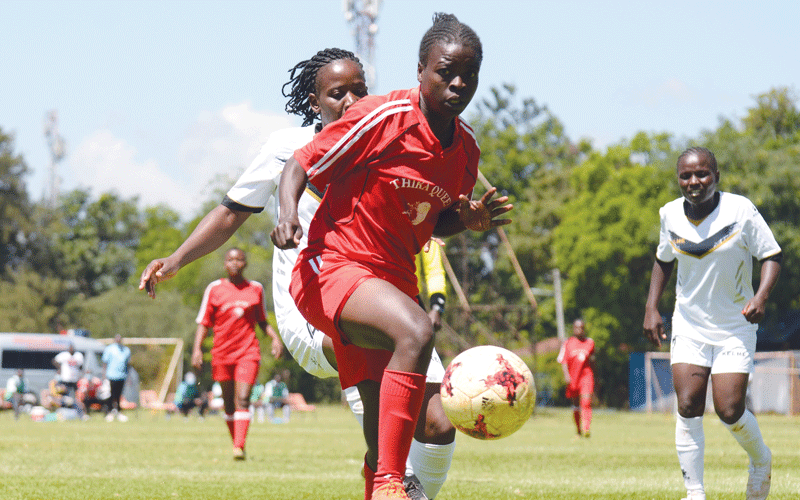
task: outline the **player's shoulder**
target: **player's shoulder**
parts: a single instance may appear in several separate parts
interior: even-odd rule
[[[684,214],[683,206],[684,198],[680,197],[668,202],[659,209],[659,214],[662,219],[680,216]]]
[[[726,192],[720,192],[720,203],[722,210],[739,210],[750,211],[757,210],[753,202],[748,198],[742,195]]]
[[[262,283],[258,281],[254,280],[248,280],[248,282],[249,286],[254,288],[259,289],[263,291],[264,287]]]

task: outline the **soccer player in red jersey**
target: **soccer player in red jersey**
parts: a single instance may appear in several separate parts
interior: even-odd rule
[[[260,348],[255,329],[256,323],[272,340],[272,353],[277,357],[282,353],[282,344],[278,336],[266,320],[266,306],[263,286],[258,282],[245,279],[243,272],[247,264],[245,251],[234,247],[225,254],[224,266],[228,277],[211,282],[205,290],[197,320],[198,326],[196,333],[192,357],[192,366],[199,371],[203,364],[202,342],[212,328],[214,339],[212,350],[212,378],[220,383],[224,405],[225,417],[233,443],[233,459],[245,460],[245,441],[251,418],[249,404],[252,387],[256,380],[260,361]]]
[[[425,311],[418,306],[414,258],[432,235],[449,236],[467,229],[483,231],[511,222],[507,219],[494,219],[513,209],[505,196],[493,199],[497,189],[490,189],[478,202],[468,199],[476,182],[479,149],[469,126],[459,117],[476,92],[483,50],[477,34],[451,14],[435,14],[433,24],[421,41],[417,75],[421,86],[383,96],[367,96],[351,106],[341,119],[328,125],[285,163],[280,184],[280,220],[270,237],[279,249],[297,247],[302,235],[297,206],[307,182],[326,192],[308,230],[308,246],[302,251],[293,272],[290,290],[299,309],[310,323],[333,339],[342,388],[357,386],[364,405],[364,432],[368,447],[364,471],[367,478],[366,499],[408,498],[402,484],[405,464],[425,391],[425,375],[433,348],[434,328]]]
[[[592,400],[594,388],[594,372],[595,346],[594,341],[586,336],[585,325],[583,319],[578,319],[573,322],[573,335],[562,346],[557,359],[561,363],[565,379],[567,383],[566,397],[572,400],[573,406],[573,414],[578,436],[590,437],[590,429],[592,417]]]

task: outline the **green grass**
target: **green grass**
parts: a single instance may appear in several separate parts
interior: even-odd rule
[[[33,422],[26,416],[15,422],[10,412],[0,413],[0,499],[121,499],[362,499],[363,485],[359,472],[364,450],[362,434],[348,408],[319,406],[314,414],[296,415],[290,423],[281,425],[252,423],[248,441],[248,461],[233,463],[227,428],[219,417],[165,420],[162,416],[143,411],[126,423],[106,423],[99,415],[87,422]],[[450,476],[437,498],[441,500],[508,499],[652,499],[677,500],[683,497],[682,482],[673,445],[674,421],[670,415],[595,411],[592,438],[575,440],[569,411],[539,409],[533,419],[509,439],[484,443],[459,434]],[[743,500],[747,475],[745,454],[714,415],[705,418],[706,440],[706,486],[709,500]],[[800,419],[767,415],[758,417],[764,436],[774,455],[772,499],[796,499],[800,490]]]

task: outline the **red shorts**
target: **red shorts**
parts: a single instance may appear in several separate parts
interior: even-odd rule
[[[391,274],[372,269],[334,253],[323,253],[321,265],[319,256],[308,260],[298,260],[293,272],[290,291],[299,310],[310,324],[332,338],[336,356],[341,387],[345,389],[365,380],[381,381],[385,369],[393,353],[383,349],[368,349],[351,344],[345,333],[339,328],[339,321],[344,305],[357,288],[366,280],[374,278],[382,279],[392,284],[413,299],[417,293],[416,285]]]
[[[569,384],[566,389],[566,398],[572,399],[584,395],[589,395],[593,394],[594,388],[594,378],[593,373],[590,372],[583,375],[574,383]]]
[[[256,360],[241,360],[235,363],[214,363],[212,358],[212,378],[216,381],[228,381],[232,380],[253,385],[257,379],[260,361]]]

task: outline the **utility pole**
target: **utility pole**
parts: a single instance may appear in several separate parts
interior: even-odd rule
[[[343,10],[345,19],[352,27],[352,33],[355,38],[355,52],[364,67],[368,89],[373,93],[376,81],[375,58],[375,38],[378,31],[377,18],[382,0],[343,0]]]
[[[51,110],[45,115],[44,132],[49,147],[51,160],[49,170],[49,204],[51,208],[55,208],[58,204],[58,200],[60,195],[60,180],[57,170],[57,165],[65,157],[65,143],[58,130],[58,115],[57,110]]]

